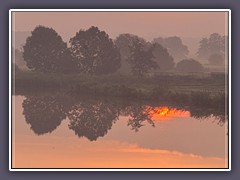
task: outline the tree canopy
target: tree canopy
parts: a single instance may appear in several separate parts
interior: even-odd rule
[[[97,75],[106,74],[112,73],[119,69],[121,61],[120,56],[120,54],[117,48],[109,37],[104,31],[100,31],[97,27],[92,26],[92,27],[85,31],[83,30],[79,30],[74,37],[70,39],[70,49],[73,57],[79,69],[85,73],[92,75],[95,74]]]
[[[158,68],[158,64],[154,61],[154,57],[152,53],[153,48],[152,44],[147,42],[143,39],[138,37],[139,36],[128,34],[121,34],[116,40],[117,45],[120,49],[120,50],[122,57],[130,66],[132,74],[137,75],[135,76],[141,77],[152,69]]]
[[[203,72],[204,70],[203,66],[197,61],[193,59],[185,59],[181,61],[176,64],[176,71],[179,72]]]
[[[226,36],[221,36],[221,35],[217,33],[214,33],[210,35],[209,38],[203,38],[199,43],[199,48],[197,54],[199,58],[203,58],[207,59],[213,54],[220,54],[223,58],[225,54],[226,40]]]
[[[114,42],[119,50],[121,57],[121,66],[119,70],[118,71],[124,74],[130,74],[132,71],[130,63],[128,61],[131,55],[131,51],[130,47],[134,45],[132,43],[135,38],[135,40],[137,39],[143,43],[143,44],[147,42],[143,39],[135,35],[129,34],[120,34],[115,40]]]
[[[169,54],[167,49],[160,45],[161,44],[154,43],[152,46],[152,53],[154,57],[154,62],[155,60],[158,65],[161,72],[162,71],[168,71],[173,69],[174,67],[174,61],[173,57]]]
[[[23,57],[26,62],[28,68],[34,71],[41,72],[48,72],[52,73],[59,72],[71,72],[74,70],[74,66],[72,62],[71,63],[72,57],[71,59],[70,53],[67,47],[67,45],[57,33],[54,29],[42,26],[38,26],[31,32],[31,36],[27,37],[26,43],[23,47]]]
[[[188,47],[185,45],[183,43],[180,37],[174,36],[170,36],[172,37],[161,38],[163,37],[155,38],[153,41],[153,43],[157,43],[163,46],[163,47],[167,48],[168,51],[173,58],[178,61],[179,60],[187,58],[187,57],[189,53]]]

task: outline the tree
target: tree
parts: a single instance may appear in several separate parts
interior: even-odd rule
[[[199,43],[200,45],[199,46],[198,53],[197,51],[198,58],[203,58],[209,55],[209,50],[208,39],[207,38],[203,38]]]
[[[147,45],[147,43],[144,39],[139,37],[135,35],[129,34],[120,34],[115,40],[114,42],[119,50],[121,57],[121,66],[118,71],[124,74],[129,74],[133,71],[132,70],[130,63],[128,61],[131,55],[131,51],[130,47],[133,46],[133,42],[134,40],[138,40],[142,43]]]
[[[34,71],[41,72],[55,73],[56,72],[73,72],[73,68],[75,67],[72,62],[69,50],[67,49],[67,45],[57,33],[56,31],[51,28],[46,27],[42,26],[38,26],[31,32],[31,36],[27,37],[26,43],[23,47],[23,57],[27,64],[28,68]]]
[[[222,65],[223,65],[224,61],[224,58],[222,54],[220,54],[214,53],[213,55],[212,53],[208,59],[209,63],[212,65],[219,65],[217,66]]]
[[[183,44],[182,39],[176,36],[171,36],[173,37],[161,38],[163,37],[155,38],[153,41],[153,43],[157,43],[161,45],[166,48],[172,57],[178,61],[179,60],[187,58],[187,57],[189,53],[188,47],[185,45]]]
[[[168,71],[173,69],[174,67],[174,61],[173,57],[169,54],[167,49],[160,45],[161,44],[154,43],[152,48],[152,53],[154,57],[154,61],[156,61],[159,67],[160,71]]]
[[[126,62],[130,65],[131,71],[135,76],[141,77],[152,69],[154,69],[158,68],[158,64],[154,61],[154,57],[152,53],[153,47],[152,45],[151,47],[151,43],[147,43],[144,39],[140,38],[137,36],[129,34],[122,34],[115,41],[120,50],[121,55],[125,62]]]
[[[203,66],[197,61],[193,59],[185,59],[181,61],[176,64],[176,71],[179,72],[203,72],[204,70]]]
[[[118,50],[111,39],[109,37],[104,31],[100,31],[97,27],[92,26],[92,27],[85,31],[83,30],[79,30],[74,37],[70,39],[70,43],[71,47],[70,48],[72,55],[74,58],[79,69],[88,74],[93,75],[93,74],[98,75],[107,74],[115,72],[120,66],[120,54]]]
[[[135,42],[133,47],[131,47],[131,55],[129,59],[127,60],[130,62],[132,69],[133,74],[139,77],[141,77],[145,74],[149,72],[149,70],[158,68],[158,64],[154,61],[154,57],[152,53],[152,45],[151,47],[147,47],[145,46],[141,43],[137,41]]]
[[[222,54],[224,56],[226,52],[225,51],[227,37],[225,36],[221,36],[221,35],[217,33],[214,33],[210,35],[209,38],[204,38],[198,43],[200,44],[199,47],[197,54],[199,58],[204,58],[208,59],[212,54]]]

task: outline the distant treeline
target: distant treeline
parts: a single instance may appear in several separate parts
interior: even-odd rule
[[[31,33],[23,47],[22,57],[21,56],[21,52],[17,50],[15,52],[15,57],[16,61],[22,58],[21,64],[25,68],[35,72],[54,73],[80,73],[90,75],[104,75],[119,72],[125,74],[132,74],[138,77],[142,77],[149,73],[170,71],[185,72],[203,72],[204,70],[203,66],[197,61],[193,59],[188,59],[188,48],[184,45],[179,37],[156,38],[151,42],[146,42],[143,38],[130,34],[121,34],[114,40],[111,39],[106,32],[100,30],[96,27],[93,26],[86,30],[81,30],[73,37],[69,41],[69,46],[62,39],[58,33],[54,29],[42,26],[37,26]],[[197,54],[199,58],[205,58],[209,59],[210,64],[220,65],[224,63],[225,49],[225,44],[227,37],[214,33],[208,38],[204,38],[200,42],[200,46]],[[182,61],[175,63],[176,59]]]

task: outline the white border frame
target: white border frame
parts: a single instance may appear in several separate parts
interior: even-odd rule
[[[9,12],[9,171],[231,171],[231,10],[229,9],[10,9]],[[94,169],[61,168],[36,168],[32,169],[24,168],[20,169],[11,167],[12,163],[12,105],[12,80],[11,82],[12,68],[11,66],[12,62],[12,12],[23,12],[21,11],[30,12],[70,12],[112,12],[116,11],[121,12],[197,12],[228,12],[228,46],[229,44],[228,51],[228,73],[229,77],[228,79],[229,85],[228,89],[229,101],[229,107],[228,112],[229,110],[228,131],[229,134],[228,139],[228,168],[166,168],[168,169],[161,168],[157,169],[145,168],[124,168],[98,169],[92,168]]]

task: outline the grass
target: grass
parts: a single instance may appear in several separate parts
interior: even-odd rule
[[[73,95],[76,94],[85,94],[97,96],[112,97],[116,97],[128,99],[135,99],[147,101],[169,101],[181,104],[186,104],[198,107],[199,106],[206,106],[210,108],[216,108],[225,105],[225,78],[207,76],[203,74],[183,74],[183,75],[171,73],[172,74],[164,74],[156,76],[139,78],[132,76],[128,76],[119,74],[115,74],[103,76],[89,76],[81,74],[70,74],[66,75],[62,74],[49,74],[17,71],[13,82],[15,82],[16,91],[20,92],[33,91],[49,91],[60,90]]]

